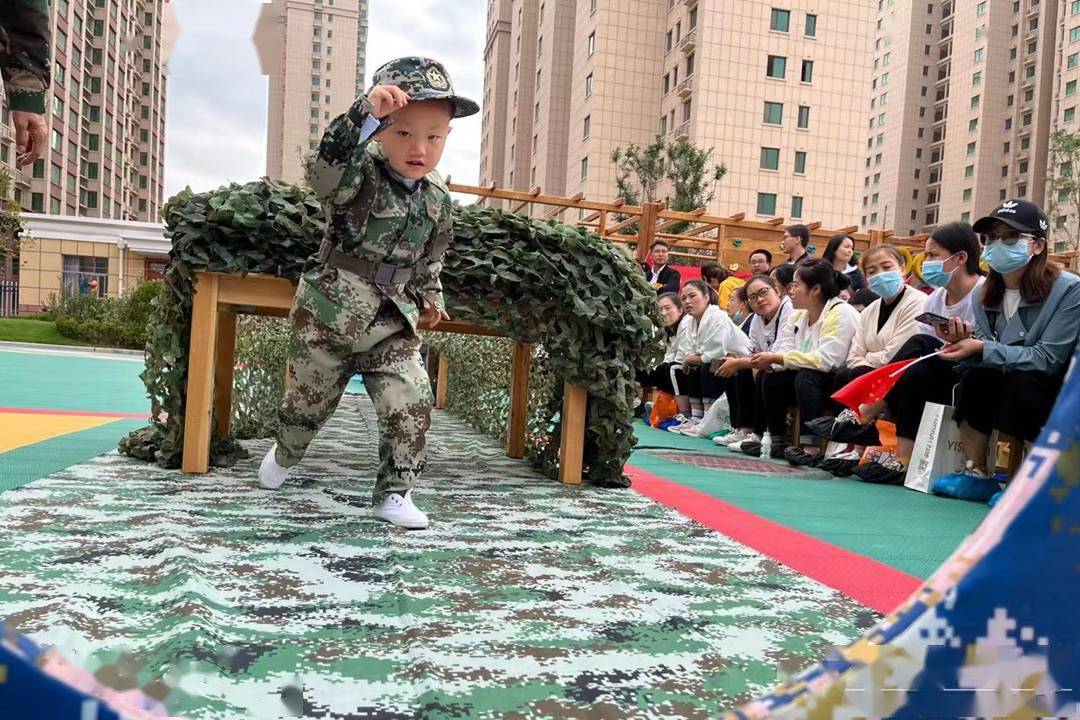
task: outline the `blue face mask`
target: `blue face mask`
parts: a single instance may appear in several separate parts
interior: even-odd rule
[[[1025,238],[1021,238],[1013,245],[1009,245],[999,240],[992,241],[984,248],[981,257],[995,271],[1000,274],[1005,274],[1022,269],[1030,262],[1031,257],[1029,253],[1029,241]]]
[[[922,265],[922,275],[925,282],[929,285],[935,287],[945,287],[950,281],[954,271],[944,271],[943,266],[945,262],[954,256],[949,256],[946,260],[924,261]]]
[[[903,284],[903,276],[899,270],[890,270],[875,275],[869,278],[869,285],[871,290],[880,297],[886,299],[894,297],[901,289]]]

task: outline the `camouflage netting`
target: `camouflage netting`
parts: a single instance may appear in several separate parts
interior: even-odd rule
[[[558,412],[564,380],[587,387],[590,395],[584,463],[586,480],[597,484],[627,485],[621,470],[635,442],[631,428],[634,372],[652,365],[661,355],[655,328],[659,325],[654,293],[638,269],[617,249],[586,230],[486,208],[456,207],[454,239],[444,261],[443,282],[450,315],[542,347],[542,368],[534,394],[530,457],[552,477],[556,473],[560,423]],[[194,272],[202,270],[236,273],[266,273],[297,280],[306,259],[317,249],[325,224],[322,208],[310,189],[263,180],[198,194],[186,190],[171,198],[164,211],[167,233],[173,244],[148,343],[144,379],[157,421],[120,441],[120,452],[168,467],[180,466]],[[476,408],[470,411],[472,422],[501,433],[500,414],[505,417],[505,400],[481,400],[492,396],[489,385],[474,387]],[[229,465],[245,453],[232,438],[212,438],[211,464]],[[446,343],[462,345],[463,339],[433,334],[430,341],[447,349],[454,378],[454,354]],[[457,382],[469,388],[467,363],[458,363]],[[281,385],[268,386],[266,394],[280,400]],[[546,400],[535,396],[545,386],[551,389]],[[505,374],[505,352],[497,360]],[[489,382],[505,382],[497,371]]]

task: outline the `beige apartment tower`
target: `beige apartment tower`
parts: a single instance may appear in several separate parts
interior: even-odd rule
[[[157,222],[162,204],[166,92],[165,63],[178,30],[172,5],[166,0],[54,0],[51,4],[53,42],[52,81],[46,112],[50,142],[45,156],[26,168],[15,168],[15,141],[6,99],[3,104],[0,126],[0,167],[13,178],[13,196],[25,210],[36,213]]]
[[[903,2],[879,0],[877,10],[872,87],[862,172],[861,217],[864,225],[896,228],[897,232],[914,234],[954,220],[973,221],[993,210],[1003,199],[1018,197],[1046,204],[1050,127],[1076,119],[1063,102],[1069,86],[1061,81],[1061,66],[1071,61],[1070,77],[1076,76],[1077,56],[1062,57],[1063,12],[1080,11],[1080,4],[1058,0],[996,0]]]
[[[700,147],[714,149],[714,160],[729,167],[709,210],[722,214],[745,212],[748,217],[817,220],[836,227],[859,222],[866,109],[870,91],[875,16],[873,4],[855,1],[718,3],[713,0],[489,0],[480,181],[518,189],[542,188],[546,192],[609,200],[615,196],[615,168],[610,159],[614,148],[649,144],[659,135],[671,140],[684,137]]]
[[[266,175],[292,184],[303,180],[303,159],[316,148],[329,122],[348,108],[363,88],[368,27],[368,0],[273,0],[263,5],[253,38],[259,56],[263,74],[269,76]]]

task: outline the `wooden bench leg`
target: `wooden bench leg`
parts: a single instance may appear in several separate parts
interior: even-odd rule
[[[184,441],[182,469],[186,473],[205,473],[209,466],[210,428],[215,353],[217,337],[218,307],[218,275],[205,274],[198,277],[194,294],[184,424]]]
[[[231,429],[231,412],[233,389],[233,378],[235,362],[236,328],[236,314],[235,309],[230,308],[217,311],[217,344],[214,371],[214,414],[217,432],[221,436],[229,436]]]
[[[794,447],[800,447],[801,435],[801,422],[799,408],[795,406],[792,414],[793,418],[791,444]]]
[[[566,382],[563,401],[559,471],[559,481],[565,484],[580,484],[582,480],[585,425],[587,405],[587,391],[581,387]]]
[[[525,456],[525,437],[528,403],[528,388],[532,349],[530,344],[522,342],[515,342],[513,351],[509,413],[506,446],[506,456],[513,458],[521,458]]]
[[[448,365],[445,354],[439,352],[438,356],[437,375],[437,379],[435,391],[435,409],[445,409],[446,405],[446,401],[448,377]]]
[[[1006,471],[1009,478],[1013,477],[1021,465],[1023,460],[1024,452],[1024,442],[1009,435],[999,434],[999,440],[1005,442],[1007,446],[1007,460]]]

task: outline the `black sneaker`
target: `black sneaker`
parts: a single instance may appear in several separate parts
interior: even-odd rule
[[[893,460],[887,466],[876,462],[872,462],[855,468],[852,473],[862,481],[874,484],[893,485],[903,485],[906,477],[907,468]]]
[[[832,435],[835,425],[837,425],[837,419],[831,416],[822,416],[809,421],[803,424],[806,431],[816,436],[828,439],[832,439]]]
[[[856,453],[845,453],[838,456],[824,459],[819,465],[819,468],[827,471],[838,477],[846,477],[851,475],[854,469],[858,466],[860,459]],[[849,457],[854,454],[856,457]]]
[[[871,447],[880,445],[880,439],[875,422],[866,425],[858,424],[845,424],[836,428],[833,433],[830,439],[836,442],[852,444],[867,447]]]
[[[822,462],[822,457],[820,453],[816,454],[809,453],[800,447],[794,446],[786,449],[783,453],[783,457],[791,464],[795,466],[806,467],[816,467]]]
[[[772,446],[770,453],[770,457],[773,459],[785,459],[785,453],[789,446],[785,443],[777,443]]]
[[[754,457],[760,457],[762,448],[761,443],[754,441],[744,441],[739,448],[741,453]]]

